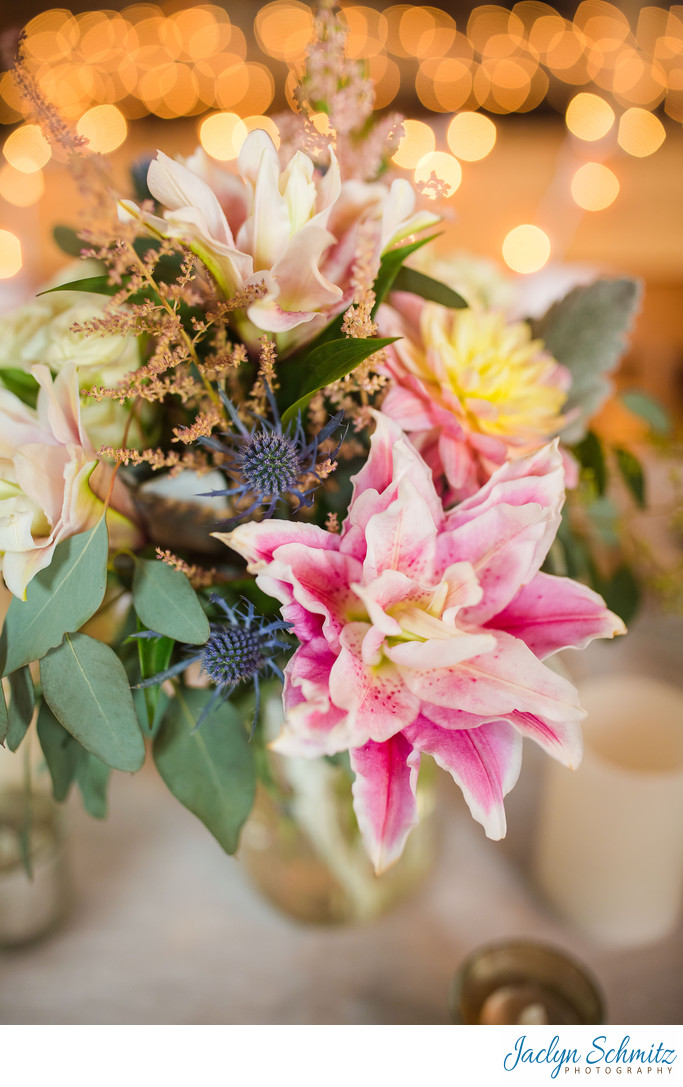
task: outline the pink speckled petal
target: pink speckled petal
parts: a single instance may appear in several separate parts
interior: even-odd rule
[[[353,787],[354,808],[365,847],[378,874],[390,867],[401,855],[409,832],[418,821],[416,790],[419,758],[415,758],[411,744],[400,733],[383,743],[370,742],[350,752],[351,765],[355,775]]]

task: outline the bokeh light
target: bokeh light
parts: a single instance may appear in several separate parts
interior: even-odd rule
[[[530,274],[540,270],[548,261],[551,251],[551,244],[547,234],[540,228],[531,224],[522,224],[512,229],[505,237],[502,248],[502,253],[505,263],[514,271],[524,274]]]
[[[436,142],[434,133],[429,125],[421,121],[408,119],[403,122],[404,134],[392,159],[395,164],[406,169],[414,169],[422,158],[435,150]]]
[[[666,135],[666,131],[661,121],[647,110],[636,107],[632,107],[624,112],[620,119],[618,133],[618,142],[622,149],[634,157],[646,157],[657,151],[664,141]]]
[[[127,122],[120,110],[115,105],[103,104],[91,108],[81,117],[77,124],[77,130],[79,134],[87,139],[91,150],[96,152],[105,153],[111,152],[123,144],[127,135]]]
[[[604,137],[610,130],[615,120],[615,112],[606,100],[597,95],[586,92],[581,92],[572,98],[567,108],[566,115],[566,123],[570,132],[577,137],[585,141],[595,141]]]
[[[10,163],[5,163],[0,169],[0,195],[9,203],[18,207],[28,207],[38,202],[44,193],[45,188],[44,173],[40,170],[27,174],[17,170]]]
[[[463,111],[455,116],[450,123],[447,132],[447,139],[448,145],[453,155],[465,161],[478,161],[487,156],[494,147],[496,139],[496,127],[494,122],[483,114],[470,111]]]
[[[248,132],[246,125],[237,114],[229,112],[219,112],[211,115],[202,121],[199,131],[199,136],[202,147],[210,156],[219,161],[230,161],[236,158]]]
[[[571,182],[571,191],[573,199],[578,206],[585,210],[593,212],[603,210],[611,205],[619,194],[620,188],[618,178],[612,170],[603,164],[588,161],[575,172]]]
[[[24,124],[11,133],[6,139],[3,149],[6,160],[19,171],[28,174],[38,171],[48,162],[51,156],[51,149],[37,124]]]
[[[415,167],[414,180],[422,186],[425,195],[451,196],[459,187],[462,179],[462,170],[456,158],[442,151],[432,151],[421,158]]]
[[[12,233],[4,229],[0,229],[0,279],[4,279],[11,278],[19,272],[22,266],[23,260],[21,246],[19,239]]]

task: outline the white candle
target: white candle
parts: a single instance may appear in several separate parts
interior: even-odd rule
[[[574,773],[556,764],[550,764],[540,812],[535,869],[538,884],[556,908],[589,935],[606,944],[625,946],[649,943],[669,934],[677,923],[683,892],[683,691],[660,681],[633,675],[612,675],[590,680],[580,687],[581,703],[589,713],[584,724],[585,750],[582,764]]]

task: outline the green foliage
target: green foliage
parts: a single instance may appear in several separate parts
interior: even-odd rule
[[[110,767],[90,753],[83,751],[83,756],[78,763],[76,771],[76,783],[79,789],[85,810],[93,817],[99,819],[106,818],[108,811],[107,789],[111,773]]]
[[[607,467],[603,447],[601,441],[592,431],[588,431],[582,440],[572,447],[572,451],[579,461],[582,468],[590,473],[597,492],[601,496],[605,494],[607,483]]]
[[[646,504],[645,478],[642,466],[637,458],[627,449],[620,447],[615,447],[615,454],[618,467],[622,477],[637,505],[641,508],[645,508]]]
[[[297,412],[303,411],[311,398],[315,393],[345,376],[371,355],[393,342],[396,338],[345,338],[331,341],[322,345],[310,352],[296,369],[296,393],[298,397],[282,414],[282,423],[284,427],[296,417]]]
[[[83,634],[66,634],[62,644],[48,653],[41,661],[40,670],[44,698],[59,721],[84,748],[113,768],[129,771],[138,770],[144,761],[144,744],[124,667],[110,647]]]
[[[82,250],[88,247],[86,243],[79,237],[76,231],[69,227],[62,225],[56,225],[53,230],[53,238],[58,247],[66,254],[76,257],[81,257]]]
[[[44,700],[38,715],[37,730],[39,742],[51,777],[54,797],[57,802],[65,801],[74,780],[79,788],[85,809],[95,818],[104,818],[107,813],[106,791],[110,775],[110,768],[82,747],[58,721]]]
[[[9,725],[8,711],[6,703],[4,691],[0,683],[0,743],[4,743],[6,738]]]
[[[439,235],[435,234],[387,251],[382,255],[379,271],[374,285],[375,303],[373,314],[384,300],[393,287],[396,279],[405,261],[408,257]]]
[[[38,714],[37,725],[37,735],[51,777],[54,799],[59,802],[64,801],[68,795],[71,785],[75,778],[77,768],[81,758],[85,753],[84,749],[59,722],[52,712],[48,704],[43,700]]]
[[[133,584],[134,609],[145,628],[172,639],[189,644],[202,644],[207,641],[210,633],[209,622],[198,598],[185,574],[158,560],[141,560],[136,562]]]
[[[9,607],[0,643],[0,655],[4,658],[3,675],[10,674],[30,662],[41,658],[52,648],[59,645],[65,633],[78,630],[94,613],[102,602],[106,585],[106,570],[108,541],[105,521],[103,517],[92,530],[71,537],[58,545],[49,566],[38,573],[28,585],[26,602],[13,597]]]
[[[255,760],[239,710],[229,702],[221,702],[196,730],[196,723],[212,691],[193,689],[183,689],[178,691],[163,720],[153,747],[154,758],[158,771],[169,789],[180,802],[202,821],[226,852],[232,854],[237,850],[240,831],[252,808],[255,791]]]
[[[39,387],[38,382],[32,374],[12,367],[0,369],[0,379],[5,387],[31,408],[35,408],[37,402]]]
[[[597,571],[593,571],[593,586],[603,597],[609,609],[615,612],[628,625],[637,612],[641,595],[638,583],[632,570],[626,564],[622,564],[609,578],[603,578]]]
[[[647,421],[654,432],[661,435],[667,435],[671,430],[671,418],[663,406],[656,400],[641,391],[629,390],[621,394],[622,403],[631,411]]]
[[[604,375],[615,368],[625,346],[625,338],[632,324],[641,296],[640,284],[632,279],[624,278],[615,280],[599,280],[587,286],[578,287],[552,306],[544,316],[530,322],[533,336],[544,340],[547,350],[572,372],[572,384],[565,411],[578,410],[578,417],[570,422],[563,432],[564,442],[571,444],[584,437],[587,422],[609,394],[610,384]]]
[[[21,743],[31,722],[35,704],[34,686],[29,667],[26,666],[10,674],[9,678],[10,692],[10,700],[8,716],[8,728],[6,740],[9,750],[13,752],[17,750]]]
[[[164,637],[157,638],[140,638],[134,639],[137,645],[141,679],[147,679],[168,669],[175,643],[172,639]],[[153,686],[134,693],[133,697],[145,735],[153,735],[156,731],[168,701],[167,697],[160,686]]]
[[[468,303],[461,295],[442,283],[413,268],[403,266],[399,269],[393,284],[393,289],[414,294],[428,301],[434,302],[446,307],[456,309],[468,308]]]
[[[105,274],[96,276],[92,276],[59,284],[38,293],[38,297],[48,294],[67,291],[69,292],[73,291],[103,295],[114,295],[122,287],[110,283],[108,276]]]

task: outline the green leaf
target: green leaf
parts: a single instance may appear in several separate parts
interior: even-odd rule
[[[393,284],[393,289],[414,294],[428,301],[434,302],[446,307],[457,309],[468,308],[468,303],[462,296],[441,282],[434,279],[413,268],[404,266],[399,269]]]
[[[671,418],[663,406],[655,399],[640,391],[630,390],[621,394],[621,400],[628,410],[636,414],[648,422],[654,432],[659,434],[666,435],[671,431]]]
[[[83,757],[77,765],[75,779],[79,789],[85,809],[93,817],[99,819],[106,818],[108,811],[107,789],[111,773],[110,767],[90,753],[83,751]]]
[[[190,644],[202,644],[207,641],[210,633],[209,621],[187,577],[181,572],[158,560],[141,560],[136,563],[133,584],[134,605],[137,615],[147,629],[175,640]]]
[[[107,275],[97,275],[99,276],[89,277],[72,281],[54,286],[38,293],[38,297],[52,293],[67,291],[78,291],[103,295],[114,295],[121,289],[121,285],[111,284]]]
[[[587,286],[578,287],[552,306],[544,316],[530,322],[533,336],[544,340],[547,350],[572,372],[572,384],[564,412],[575,410],[579,413],[563,430],[563,439],[568,445],[577,441],[585,435],[586,424],[609,394],[612,385],[604,375],[614,370],[626,345],[626,339],[640,302],[641,288],[637,280],[625,278],[614,280],[599,280]]]
[[[12,367],[0,370],[0,379],[5,387],[24,403],[33,408],[36,406],[39,387],[38,382],[32,374]]]
[[[139,659],[141,679],[146,679],[165,671],[169,665],[175,643],[172,639],[164,637],[157,638],[136,638]],[[133,695],[139,717],[141,708],[144,712],[144,726],[143,730],[145,734],[153,734],[160,721],[160,717],[157,713],[161,702],[165,704],[169,700],[160,686],[144,688],[141,693],[143,697],[141,701]]]
[[[62,251],[67,254],[76,257],[81,257],[82,250],[88,248],[88,244],[80,238],[76,231],[69,227],[62,225],[57,225],[53,230],[53,237],[55,242]]]
[[[0,683],[0,744],[4,744],[6,738],[9,725],[8,711],[4,691]]]
[[[404,262],[408,257],[438,236],[438,234],[434,234],[391,250],[383,254],[377,278],[374,285],[375,303],[373,310],[373,315],[392,288],[399,272]]]
[[[169,789],[180,802],[202,821],[227,853],[234,854],[238,845],[240,831],[252,808],[255,790],[255,760],[240,714],[230,702],[223,702],[206,718],[198,730],[195,726],[206,703],[214,692],[194,689],[181,689],[172,703],[163,721],[153,747],[154,758],[158,771]]]
[[[52,712],[45,700],[43,700],[39,712],[37,722],[37,735],[52,781],[54,800],[61,802],[66,799],[82,758],[87,754],[84,749],[59,722]]]
[[[572,451],[579,461],[583,469],[591,473],[597,491],[600,496],[604,495],[607,484],[607,467],[602,444],[594,432],[588,431],[582,441],[572,447]]]
[[[72,635],[66,634],[63,643],[42,659],[40,669],[44,697],[58,720],[82,746],[113,768],[128,771],[138,770],[144,761],[144,745],[124,668],[111,647],[78,632]]]
[[[394,342],[396,337],[389,338],[345,338],[331,341],[322,345],[311,352],[296,370],[298,398],[282,415],[282,424],[285,426],[294,419],[299,411],[303,411],[311,397],[319,390],[347,375],[358,365],[371,355]]]
[[[630,567],[622,564],[611,578],[606,579],[598,577],[595,584],[597,591],[601,593],[608,608],[616,613],[627,624],[631,621],[637,612],[640,601],[640,588]]]
[[[105,593],[108,540],[105,521],[103,517],[92,530],[71,537],[58,545],[49,566],[38,573],[28,585],[26,602],[13,597],[7,614],[0,644],[5,651],[3,675],[7,675],[28,663],[41,658],[52,648],[59,645],[65,633],[77,630],[92,616],[101,603]]]
[[[628,450],[622,447],[615,447],[615,454],[620,474],[639,508],[645,508],[646,504],[645,489],[645,478],[642,466],[637,458]]]
[[[9,677],[9,683],[11,695],[8,714],[8,728],[6,740],[9,750],[13,752],[17,750],[21,743],[31,722],[35,704],[34,686],[29,667],[26,666],[13,672]]]

